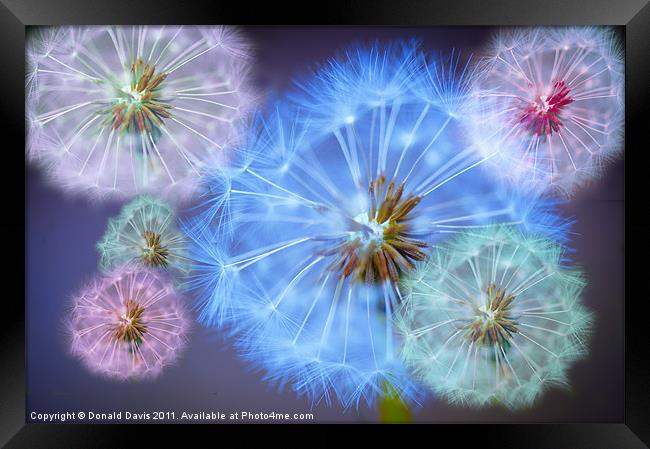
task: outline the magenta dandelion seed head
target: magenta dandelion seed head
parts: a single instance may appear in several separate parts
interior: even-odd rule
[[[72,354],[80,359],[89,370],[102,376],[122,380],[134,380],[158,377],[165,366],[173,364],[186,345],[186,338],[190,324],[184,304],[184,298],[174,290],[173,285],[162,272],[127,264],[104,276],[96,278],[73,298],[72,310],[66,321]]]
[[[206,27],[92,26],[39,28],[28,37],[26,87],[27,154],[29,159],[41,163],[52,182],[69,191],[99,197],[127,198],[142,193],[154,193],[178,200],[186,199],[207,169],[222,165],[227,158],[228,146],[238,139],[240,124],[255,99],[248,80],[251,59],[249,47],[236,28],[218,26]]]
[[[601,27],[553,28],[527,28],[504,31],[497,35],[492,46],[477,73],[474,92],[476,101],[467,103],[471,111],[468,123],[476,147],[499,169],[494,172],[518,184],[524,182],[542,190],[555,190],[567,195],[601,173],[605,163],[623,149],[624,83],[623,53],[619,41],[610,29]]]

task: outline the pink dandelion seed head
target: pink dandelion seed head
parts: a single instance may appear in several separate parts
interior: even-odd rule
[[[189,197],[206,171],[223,165],[228,158],[228,147],[238,140],[241,122],[256,101],[248,79],[251,65],[250,48],[239,32],[231,27],[76,26],[40,28],[28,36],[26,52],[26,94],[27,150],[28,160],[40,162],[52,183],[72,193],[82,193],[94,197],[122,199],[145,193],[153,193],[182,202]]]
[[[473,93],[475,101],[468,102],[469,115],[468,128],[475,145],[495,166],[494,173],[505,177],[519,185],[523,182],[541,190],[554,190],[568,196],[587,182],[601,174],[604,165],[623,149],[624,83],[624,70],[622,50],[612,30],[601,27],[584,27],[574,28],[558,27],[554,28],[524,28],[504,31],[497,35],[477,74]]]
[[[70,342],[71,353],[80,359],[90,371],[99,375],[119,380],[136,380],[158,377],[165,366],[175,362],[185,346],[190,323],[184,303],[184,298],[174,290],[173,285],[162,272],[127,264],[102,277],[97,277],[73,298],[71,311],[65,322]]]

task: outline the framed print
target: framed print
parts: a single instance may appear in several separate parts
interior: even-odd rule
[[[594,0],[584,7],[563,2],[434,3],[342,2],[297,18],[281,7],[161,2],[86,4],[71,0],[4,2],[2,18],[5,94],[2,108],[8,151],[25,170],[6,170],[6,285],[24,286],[6,298],[3,359],[2,443],[10,447],[111,447],[146,441],[149,433],[226,431],[247,434],[247,424],[273,431],[322,430],[314,425],[373,424],[376,430],[437,432],[466,444],[499,447],[643,448],[650,440],[644,271],[650,246],[644,184],[650,8],[645,2],[629,0],[616,7]],[[24,228],[25,246],[15,237]]]

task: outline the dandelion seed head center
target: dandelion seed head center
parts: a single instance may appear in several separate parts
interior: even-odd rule
[[[164,73],[156,73],[156,66],[145,62],[139,57],[129,68],[130,83],[117,89],[117,97],[113,102],[111,110],[113,129],[136,133],[152,133],[163,125],[163,119],[172,117],[170,111],[172,107],[167,100],[163,99],[162,85],[168,74]]]
[[[140,344],[143,335],[147,332],[147,328],[143,321],[143,315],[145,310],[143,306],[137,302],[131,299],[127,299],[124,303],[124,308],[118,317],[118,321],[115,330],[115,336],[117,340],[138,345]]]
[[[162,244],[161,240],[162,236],[158,233],[148,230],[143,233],[144,244],[142,247],[142,255],[143,263],[148,266],[161,267],[166,267],[168,264],[169,251],[167,247]]]
[[[390,223],[387,221],[383,223],[379,223],[375,220],[370,220],[367,212],[363,212],[352,219],[361,225],[366,232],[360,230],[350,231],[350,235],[349,239],[352,241],[358,239],[367,244],[371,242],[380,243],[384,238],[384,234]]]
[[[343,277],[350,277],[354,281],[372,284],[388,281],[398,282],[400,274],[414,268],[414,261],[424,260],[426,256],[423,250],[429,244],[412,238],[410,234],[410,221],[413,217],[413,210],[421,200],[420,196],[404,195],[405,183],[397,185],[394,179],[387,183],[384,175],[380,175],[369,183],[367,194],[369,207],[367,211],[352,218],[346,239],[325,254],[333,256],[333,261],[329,267],[330,271],[339,271]]]
[[[514,334],[518,332],[518,324],[512,316],[512,304],[516,296],[507,293],[505,289],[499,287],[493,283],[487,286],[483,304],[474,308],[472,312],[473,318],[468,323],[463,326],[464,336],[466,340],[479,346],[494,346],[499,347],[508,346]]]
[[[495,312],[489,309],[487,304],[485,304],[479,307],[479,311],[482,312],[485,319],[490,320],[494,320],[495,318]]]
[[[519,117],[518,122],[522,124],[525,129],[539,136],[552,134],[554,132],[559,132],[562,122],[563,111],[566,106],[575,101],[571,96],[571,91],[564,81],[555,81],[549,88],[545,89],[545,93],[537,94],[529,103],[524,105]]]
[[[124,97],[117,100],[124,103],[134,102],[132,103],[141,103],[142,99],[142,93],[136,90],[132,90],[131,85],[124,85],[121,90],[125,95]]]

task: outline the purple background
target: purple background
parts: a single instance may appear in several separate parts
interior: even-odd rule
[[[122,203],[93,204],[81,199],[71,199],[45,183],[40,171],[29,166],[27,187],[27,422],[30,412],[101,411],[162,411],[268,412],[309,412],[310,404],[290,390],[278,391],[261,380],[261,375],[250,371],[218,333],[194,325],[190,344],[177,365],[168,368],[158,380],[139,383],[120,383],[93,376],[69,355],[61,324],[70,296],[97,272],[98,255],[94,246],[102,235],[108,218],[118,214]],[[497,408],[474,410],[449,406],[442,401],[430,397],[421,409],[414,410],[414,420],[426,422],[461,422],[622,421],[624,384],[623,371],[624,193],[623,160],[609,166],[604,177],[586,189],[563,208],[563,214],[577,218],[574,259],[584,267],[589,283],[584,294],[585,304],[596,312],[596,321],[589,358],[575,364],[569,373],[571,390],[554,389],[547,392],[533,408],[515,413]],[[294,76],[300,76],[351,44],[412,37],[418,38],[426,51],[447,51],[453,47],[467,52],[480,50],[495,29],[486,27],[388,28],[366,27],[246,27],[245,31],[257,49],[255,70],[258,87],[272,101],[288,89]],[[320,404],[312,410],[318,422],[372,422],[377,420],[377,410],[364,409],[344,413],[339,407]]]

